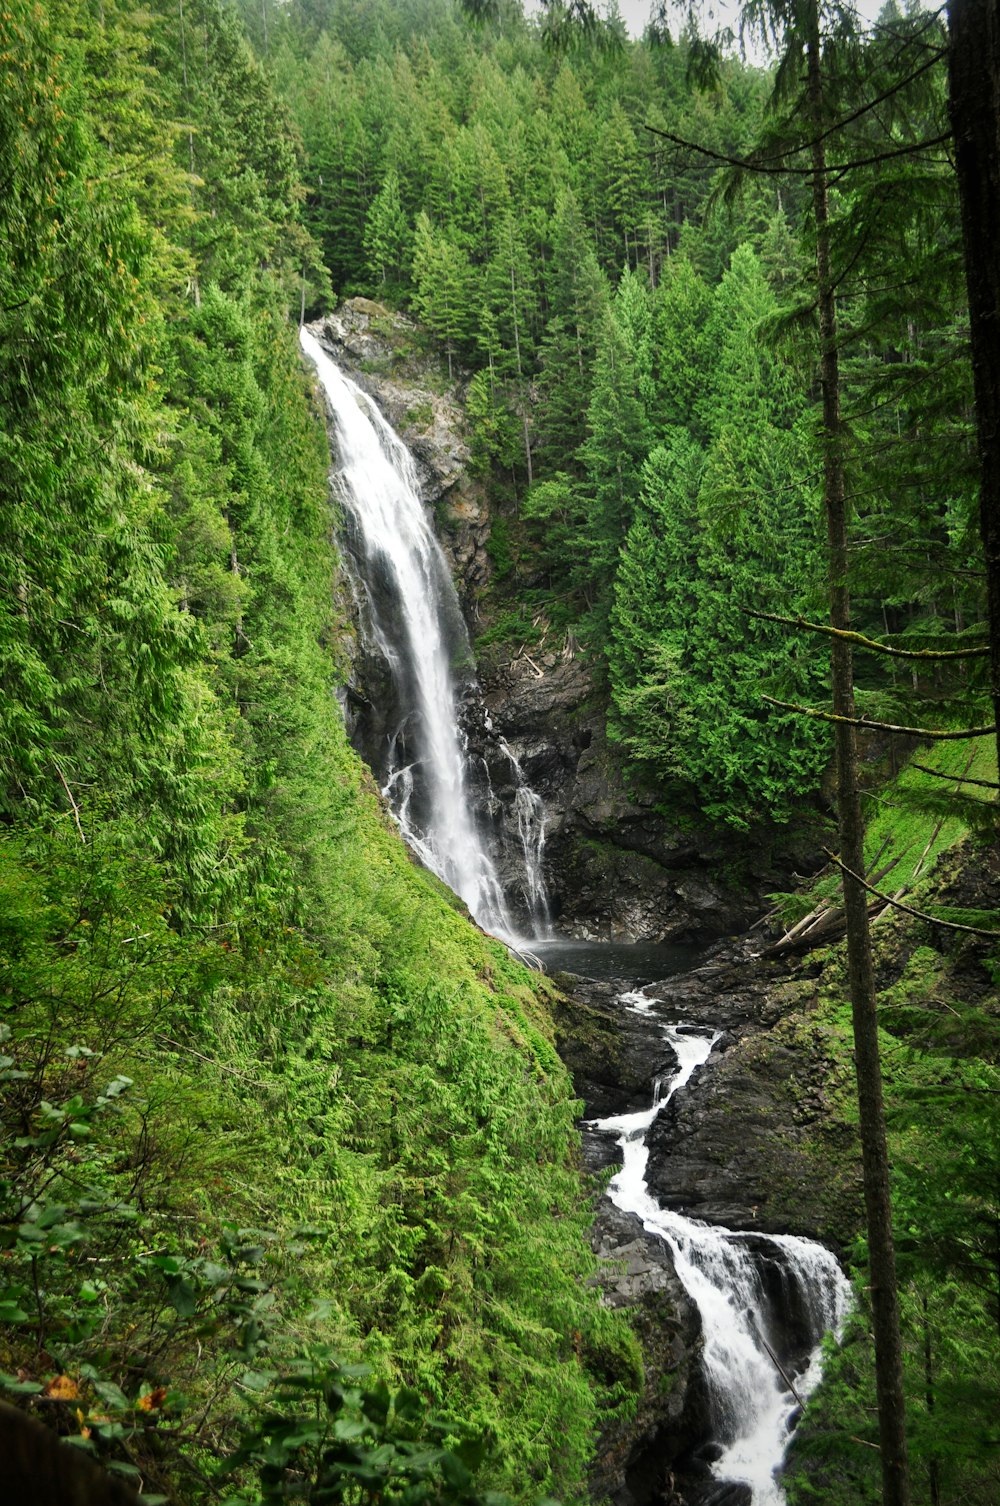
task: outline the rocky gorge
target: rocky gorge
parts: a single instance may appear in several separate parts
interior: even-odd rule
[[[614,1142],[593,1121],[644,1109],[659,1079],[677,1064],[660,1025],[717,1033],[710,1058],[649,1124],[646,1184],[659,1206],[735,1232],[752,1258],[777,1372],[796,1377],[806,1364],[812,1342],[803,1297],[772,1236],[802,1236],[843,1252],[860,1225],[858,1150],[849,1025],[837,951],[796,959],[773,954],[759,921],[765,894],[811,860],[808,839],[775,859],[766,838],[738,848],[686,811],[671,819],[653,793],[627,780],[607,733],[600,679],[568,638],[560,641],[543,626],[530,644],[487,630],[503,616],[489,545],[495,519],[486,487],[471,475],[459,390],[443,382],[436,360],[423,355],[415,326],[368,300],[353,299],[316,327],[320,342],[397,428],[416,460],[421,497],[433,516],[472,636],[482,627],[477,683],[470,666],[457,665],[461,730],[476,782],[473,797],[499,836],[517,830],[517,795],[525,780],[545,806],[544,868],[554,926],[562,935],[604,942],[652,940],[697,943],[700,956],[665,979],[646,970],[653,1015],[622,1009],[622,996],[635,977],[605,983],[557,973],[565,999],[556,1009],[557,1044],[583,1102],[583,1162],[595,1180],[594,1244],[604,1302],[630,1310],[647,1360],[643,1394],[634,1418],[611,1427],[600,1440],[593,1482],[595,1496],[623,1506],[747,1506],[750,1486],[716,1480],[701,1320],[663,1240],[599,1194],[619,1158]],[[353,740],[377,774],[400,717],[384,662],[365,645],[366,592],[379,592],[377,579],[361,588],[348,571],[360,628],[349,644],[351,666],[345,709]],[[882,985],[890,990],[904,977],[917,942],[892,922],[881,935]],[[502,864],[515,843],[496,840],[492,852],[505,889],[514,883]]]
[[[851,1122],[849,1068],[830,1040],[835,1027],[823,1016],[816,976],[789,977],[787,965],[760,957],[760,941],[714,943],[695,967],[659,980],[641,991],[656,999],[655,1018],[720,1032],[710,1058],[653,1122],[649,1136],[648,1186],[661,1206],[744,1234],[757,1266],[769,1331],[779,1364],[794,1377],[808,1361],[810,1338],[800,1290],[766,1235],[795,1233],[840,1249],[858,1227],[861,1208],[855,1125]],[[632,1309],[648,1368],[642,1402],[630,1427],[613,1429],[601,1439],[595,1485],[620,1506],[651,1502],[742,1506],[751,1499],[748,1487],[722,1486],[707,1471],[712,1458],[710,1410],[698,1358],[702,1341],[699,1313],[678,1278],[663,1240],[600,1196],[595,1211],[594,1245],[604,1268],[601,1280],[607,1302]],[[658,1045],[648,1017],[622,1010],[619,985],[565,978],[568,998],[557,1014],[558,1045],[584,1103],[583,1142],[585,1164],[600,1188],[621,1158],[613,1140],[594,1121],[648,1103],[653,1082],[672,1066],[670,1049]]]

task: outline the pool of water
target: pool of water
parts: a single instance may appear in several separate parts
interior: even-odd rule
[[[603,981],[622,982],[633,988],[690,969],[697,961],[702,949],[692,945],[642,942],[630,943],[579,941],[567,937],[531,941],[530,950],[549,974],[565,971],[581,977]]]

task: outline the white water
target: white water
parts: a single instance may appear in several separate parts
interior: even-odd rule
[[[522,767],[505,740],[500,738],[499,747],[510,763],[515,789],[514,805],[525,876],[524,897],[536,939],[546,934],[550,919],[542,866],[545,838],[545,818],[543,800],[526,782]]]
[[[700,1311],[703,1331],[703,1364],[711,1398],[716,1439],[723,1451],[712,1470],[720,1480],[749,1483],[754,1506],[785,1506],[785,1495],[776,1477],[784,1458],[800,1400],[805,1400],[819,1381],[821,1362],[820,1340],[827,1331],[839,1332],[849,1307],[850,1288],[833,1255],[817,1243],[792,1236],[765,1236],[778,1253],[808,1312],[813,1349],[807,1369],[794,1380],[794,1395],[766,1346],[773,1343],[767,1330],[760,1276],[744,1235],[663,1210],[648,1191],[645,1176],[648,1159],[646,1135],[655,1118],[709,1056],[719,1034],[696,1033],[689,1027],[664,1024],[661,1031],[679,1059],[675,1074],[654,1084],[653,1104],[646,1110],[596,1121],[597,1129],[617,1133],[624,1164],[609,1186],[609,1195],[617,1207],[640,1216],[645,1228],[663,1238],[670,1247],[678,1277]],[[631,992],[620,999],[632,1012],[647,1013],[656,1000]]]
[[[392,740],[384,791],[407,842],[429,868],[462,897],[475,919],[488,931],[514,941],[514,926],[497,873],[474,819],[467,785],[465,752],[457,720],[453,661],[471,665],[471,649],[448,568],[424,511],[411,455],[365,393],[340,371],[308,329],[302,328],[299,336],[303,351],[315,365],[335,427],[341,464],[337,479],[341,498],[358,526],[371,578],[386,585],[392,598],[392,615],[378,612],[369,588],[372,624],[380,651],[412,709]],[[525,891],[530,915],[545,913],[540,864],[543,829],[536,810],[533,818],[540,831],[535,846],[538,865],[526,870]],[[538,800],[525,787],[525,799]]]

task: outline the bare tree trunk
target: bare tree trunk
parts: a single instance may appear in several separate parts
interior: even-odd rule
[[[898,1298],[892,1230],[888,1158],[867,899],[863,886],[842,873],[866,1212],[884,1506],[909,1506],[909,1491]],[[816,236],[816,270],[821,352],[824,494],[827,523],[831,626],[846,633],[851,624],[848,578],[848,526],[835,293],[831,267],[828,190],[824,136],[825,120],[818,2],[814,0],[809,11],[807,46],[807,85],[812,143],[812,189]],[[856,728],[849,722],[836,722],[837,797],[841,861],[855,874],[864,874],[864,830],[859,785]],[[832,638],[831,677],[834,715],[855,718],[852,645],[845,637]]]
[[[985,560],[991,663],[991,690],[998,741],[1000,747],[1000,261],[997,249],[1000,244],[1000,8],[996,0],[949,0],[949,105],[961,210],[966,275],[970,310],[971,339],[980,477],[980,527]]]

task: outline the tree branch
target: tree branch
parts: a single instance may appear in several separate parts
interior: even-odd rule
[[[662,129],[645,123],[643,129],[680,147],[727,166],[749,172],[770,175],[812,177],[816,170],[812,167],[794,167],[787,164],[772,166],[757,162],[752,159],[734,157],[714,150]],[[843,163],[827,165],[825,172],[827,176],[841,176],[860,167],[874,165],[900,156],[913,155],[943,144],[951,139],[951,133],[947,132],[933,138]],[[790,154],[801,149],[797,147],[789,149]]]
[[[75,824],[82,843],[86,844],[86,838],[81,823],[79,809],[66,780],[58,763],[53,759],[54,766],[71,805]]]
[[[965,650],[910,650],[891,647],[853,631],[834,628],[830,625],[810,622],[801,617],[792,617],[762,612],[747,608],[740,608],[743,614],[756,619],[774,622],[846,640],[863,648],[889,656],[911,659],[942,660],[953,660],[990,655],[990,645],[975,646]]]
[[[824,847],[825,855],[847,876],[886,904],[928,923],[952,930],[992,938],[1000,938],[1000,930],[990,930],[942,920],[904,904],[878,890],[846,866],[831,852]]]
[[[860,106],[853,112],[832,123],[813,140],[806,141],[796,146],[789,146],[781,152],[757,159],[761,163],[773,162],[799,151],[806,151],[816,142],[823,142],[835,134],[899,92],[941,61],[946,55],[945,48],[937,48],[930,57],[908,76],[894,84],[882,93]]]
[[[845,723],[869,730],[881,731],[931,740],[962,740],[995,734],[995,725],[958,730],[940,730],[891,724],[865,718],[847,717],[794,703],[786,702],[767,695],[762,695],[762,700],[776,707],[833,723]]]
[[[994,790],[1000,790],[1000,784],[995,782],[981,779],[973,778],[966,775],[958,776],[929,768],[916,762],[912,762],[909,766],[934,777],[959,783],[968,784]]]

